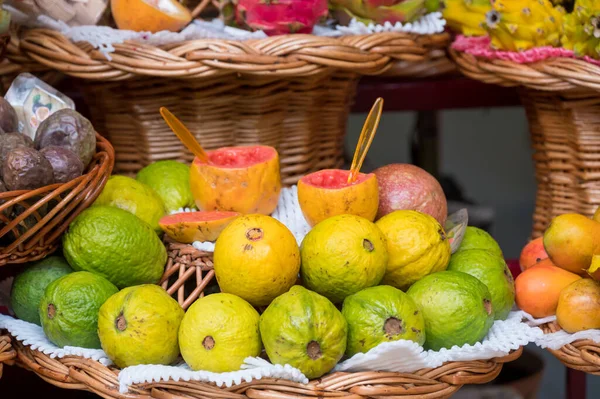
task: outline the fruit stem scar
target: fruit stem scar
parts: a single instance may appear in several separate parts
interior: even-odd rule
[[[446,234],[443,229],[439,229],[438,232],[440,236],[442,241],[446,240],[447,238]]]
[[[212,350],[214,348],[215,344],[215,342],[212,336],[206,336],[202,342],[203,347],[208,350]]]
[[[384,330],[387,336],[390,338],[400,334],[403,332],[402,323],[400,319],[394,317],[390,317],[385,321],[384,326]]]
[[[252,228],[248,230],[247,229],[246,235],[247,239],[251,241],[257,241],[263,238],[263,230],[259,228]]]
[[[56,309],[54,305],[53,304],[49,304],[47,308],[47,315],[49,319],[53,319],[55,315],[56,311]]]
[[[313,340],[308,343],[307,348],[307,353],[309,357],[313,360],[316,360],[322,357],[322,353],[321,351],[320,344],[317,342]]]
[[[374,250],[374,246],[373,246],[372,242],[367,239],[363,239],[363,246],[368,252],[372,252]]]
[[[120,331],[124,331],[127,327],[127,322],[123,314],[123,312],[121,312],[117,318],[116,317],[115,324],[116,328]]]
[[[484,307],[488,315],[491,315],[493,310],[491,301],[487,299],[484,299]]]

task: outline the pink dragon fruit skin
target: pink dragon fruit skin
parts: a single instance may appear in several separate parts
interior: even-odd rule
[[[245,26],[253,30],[263,30],[268,36],[295,33],[305,33],[310,34],[317,23],[328,15],[328,5],[327,0],[237,0],[236,13],[236,22],[241,26]]]

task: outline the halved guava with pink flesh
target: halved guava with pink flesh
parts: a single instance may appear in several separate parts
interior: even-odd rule
[[[165,216],[159,220],[159,224],[162,230],[172,239],[178,242],[185,243],[192,243],[196,241],[204,242],[207,241],[215,241],[226,226],[242,214],[234,212],[206,211],[204,212],[186,212]]]

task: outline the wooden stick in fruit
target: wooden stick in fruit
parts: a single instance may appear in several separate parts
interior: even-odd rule
[[[208,163],[208,157],[205,151],[192,134],[179,119],[172,114],[167,108],[161,106],[160,112],[164,120],[185,146],[203,163]]]
[[[368,115],[360,135],[355,152],[348,179],[348,183],[350,184],[356,181],[359,172],[363,164],[376,132],[381,116],[383,104],[383,99],[378,97]]]

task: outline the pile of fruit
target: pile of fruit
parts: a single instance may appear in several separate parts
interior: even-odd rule
[[[577,0],[573,1],[555,0],[445,0],[445,7],[443,14],[449,26],[467,36],[481,36],[490,35],[492,48],[500,50],[521,51],[543,46],[560,47],[573,51],[576,56],[588,56],[596,59],[600,58],[600,37],[598,33],[600,28],[600,3],[593,0]]]
[[[409,340],[433,350],[481,342],[494,322],[506,318],[514,303],[514,282],[497,243],[485,231],[468,226],[458,251],[453,254],[443,225],[447,215],[446,200],[440,185],[431,175],[412,165],[389,165],[369,174],[359,174],[355,182],[348,183],[349,170],[324,170],[305,176],[298,184],[298,199],[303,213],[313,227],[299,246],[290,229],[272,217],[281,190],[278,153],[269,146],[223,148],[209,152],[205,163],[196,158],[190,167],[174,161],[160,161],[141,170],[135,179],[113,175],[94,204],[73,221],[63,239],[63,257],[52,256],[31,266],[14,280],[11,296],[13,309],[18,318],[41,325],[48,339],[58,346],[101,347],[119,368],[141,364],[172,364],[180,354],[191,369],[217,372],[238,371],[245,358],[265,354],[272,363],[295,366],[309,378],[317,378],[328,372],[344,357],[364,353],[384,342]],[[179,242],[215,240],[214,269],[220,292],[199,298],[186,312],[158,285],[168,256],[159,236],[164,232]],[[199,211],[170,214],[175,210],[196,205]]]
[[[516,279],[516,302],[520,308],[538,319],[556,315],[557,322],[564,331],[571,333],[591,329],[600,329],[600,265],[600,210],[591,218],[578,214],[564,214],[554,218],[542,237],[533,240],[523,248],[520,259],[520,264],[523,271]]]
[[[16,111],[5,99],[0,97],[0,192],[22,190],[32,190],[56,183],[66,183],[81,175],[92,160],[96,150],[96,140],[94,128],[88,120],[75,111],[70,109],[60,110],[49,116],[38,126],[33,140],[27,135],[20,133],[18,129],[19,122]]]

